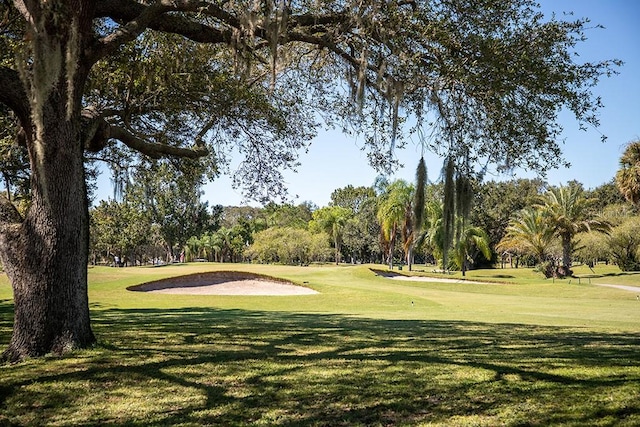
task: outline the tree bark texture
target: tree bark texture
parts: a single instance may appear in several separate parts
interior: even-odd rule
[[[561,238],[562,242],[562,265],[559,270],[561,277],[567,277],[572,275],[573,273],[571,269],[572,259],[571,261],[572,249],[572,239],[570,234],[562,234]]]
[[[391,235],[389,241],[389,248],[388,253],[387,264],[389,265],[389,269],[392,270],[393,268],[393,262],[395,246],[395,234],[396,234],[394,230],[392,230]]]
[[[81,62],[82,35],[86,34],[91,22],[85,2],[75,1],[63,8],[48,3],[22,2],[20,9],[30,26],[27,31],[31,38],[32,66],[20,75],[30,115],[20,119],[25,134],[30,163],[32,203],[24,219],[5,202],[0,219],[0,258],[13,287],[14,299],[14,321],[13,334],[8,347],[3,354],[3,360],[15,361],[51,353],[61,354],[76,348],[86,347],[96,342],[90,326],[87,284],[88,245],[88,214],[80,120],[80,106],[81,92],[87,73]],[[54,14],[57,18],[51,26],[38,25]]]
[[[16,232],[8,237],[5,233],[0,241],[0,252],[5,270],[13,286],[15,310],[13,334],[9,346],[3,355],[5,359],[14,361],[50,353],[63,353],[71,349],[88,346],[95,341],[90,325],[87,289],[88,235],[88,211],[84,178],[83,158],[76,127],[70,121],[57,121],[55,115],[45,118],[46,126],[42,141],[29,143],[29,149],[32,160],[32,206],[21,224],[14,226]],[[38,149],[46,150],[43,162],[36,159]]]

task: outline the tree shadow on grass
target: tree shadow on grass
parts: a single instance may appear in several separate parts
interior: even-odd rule
[[[13,321],[13,300],[0,299],[0,345],[4,346],[8,345],[10,338],[12,329]]]
[[[0,398],[0,424],[27,424],[226,425],[336,426],[343,425],[408,425],[424,423],[447,425],[634,425],[640,423],[640,334],[597,333],[578,329],[466,322],[380,320],[333,315],[196,308],[165,310],[96,310],[92,313],[94,329],[101,342],[95,349],[56,359],[51,359],[4,367]],[[0,324],[6,320],[7,312],[0,303]]]

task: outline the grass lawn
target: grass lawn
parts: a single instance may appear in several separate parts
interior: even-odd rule
[[[204,263],[151,268],[90,268],[89,293],[94,331],[99,341],[95,347],[62,357],[50,357],[0,367],[0,425],[129,425],[133,426],[192,425],[362,426],[393,425],[456,426],[589,426],[640,426],[640,302],[631,291],[595,286],[595,282],[640,286],[640,274],[621,274],[612,267],[598,266],[593,273],[584,266],[576,270],[582,280],[543,280],[528,268],[469,271],[468,279],[496,282],[491,284],[447,283],[397,281],[375,275],[367,266],[300,267],[208,264]],[[126,291],[127,286],[161,278],[211,270],[250,271],[288,279],[313,288],[320,294],[299,296],[202,296],[151,294]],[[0,345],[5,347],[10,337],[12,318],[11,291],[5,277],[0,277]]]

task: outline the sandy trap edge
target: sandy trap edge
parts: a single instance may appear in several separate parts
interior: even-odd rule
[[[295,284],[286,280],[254,273],[231,271],[219,271],[215,272],[198,273],[153,281],[138,285],[127,287],[128,291],[173,294],[210,295],[290,295],[303,295],[318,294],[315,290]]]

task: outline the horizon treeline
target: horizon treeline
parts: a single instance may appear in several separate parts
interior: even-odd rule
[[[547,195],[560,188],[581,204],[580,217],[574,218],[577,224],[602,220],[607,226],[598,233],[585,229],[570,236],[570,260],[591,263],[599,261],[619,263],[622,269],[635,268],[640,257],[629,253],[622,256],[613,249],[615,232],[627,227],[635,231],[634,224],[639,222],[636,208],[625,200],[613,181],[587,191],[577,180],[555,188],[538,179],[515,179],[508,181],[470,182],[471,206],[466,218],[457,218],[459,225],[452,243],[445,248],[443,242],[443,184],[426,184],[423,200],[415,197],[416,185],[402,180],[377,182],[375,186],[348,186],[335,190],[328,205],[321,207],[307,201],[299,203],[270,203],[262,207],[209,205],[201,200],[199,188],[177,187],[155,191],[152,198],[148,192],[128,190],[121,200],[102,201],[91,210],[91,262],[115,265],[133,265],[191,261],[276,263],[305,265],[314,262],[385,263],[389,265],[428,264],[443,270],[462,270],[508,264],[512,266],[539,266],[544,274],[556,274],[562,263],[563,252],[560,235],[541,210]],[[529,230],[533,235],[521,235],[514,232],[527,218],[522,214],[538,208],[546,229]],[[533,249],[527,240],[540,240],[540,236],[548,236],[547,247]],[[424,204],[424,215],[416,225],[415,208],[416,199]]]

